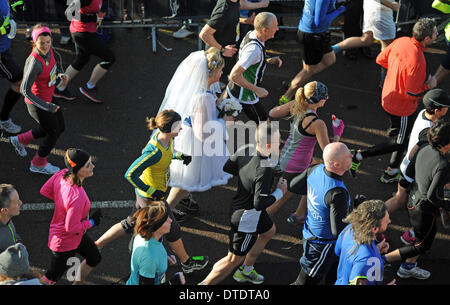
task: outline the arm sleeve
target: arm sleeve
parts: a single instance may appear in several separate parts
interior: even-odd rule
[[[135,160],[125,173],[125,179],[136,188],[137,188],[145,192],[147,192],[151,187],[143,182],[140,177],[144,170],[153,165],[157,163],[161,159],[162,155],[161,151],[156,147],[154,145],[148,144],[143,154],[139,158]]]
[[[450,202],[444,199],[444,192],[443,194],[444,187],[448,182],[448,172],[449,168],[448,164],[444,164],[446,165],[441,165],[439,169],[435,174],[428,190],[427,195],[427,200],[434,204],[436,206],[441,207],[448,211],[450,210]],[[447,160],[442,160],[441,162],[447,162]]]
[[[326,23],[333,21],[335,18],[345,11],[345,7],[343,6],[339,7],[338,9],[334,10],[328,14],[327,13],[330,2],[330,0],[317,0],[316,2],[315,11],[314,22],[317,27],[323,22]]]
[[[419,65],[412,65],[409,69],[408,73],[408,77],[406,77],[405,90],[408,94],[404,96],[411,100],[417,100],[419,97],[413,95],[422,95],[427,91],[428,87],[425,83],[426,79],[426,67]],[[409,93],[415,94],[411,95]]]
[[[192,129],[197,140],[202,142],[206,140],[210,136],[213,134],[213,130],[211,130],[212,125],[208,124],[213,121],[218,121],[217,117],[214,117],[214,109],[216,106],[215,101],[210,94],[200,94],[195,97],[197,100],[194,105],[193,114],[191,118],[192,125]]]
[[[370,266],[367,265],[367,261],[365,260],[358,260],[353,263],[349,278],[349,285],[356,285],[359,279],[367,279],[368,270]]]
[[[349,195],[347,191],[343,188],[340,187],[329,190],[325,196],[325,204],[329,207],[330,211],[330,219],[331,231],[334,237],[337,238],[340,232],[344,229],[346,225],[343,220],[346,216],[348,212],[348,206],[347,204],[349,199]]]
[[[276,201],[276,199],[271,193],[271,191],[273,180],[272,168],[259,168],[255,182],[254,202],[254,206],[257,211],[265,209]]]
[[[418,141],[416,145],[421,146],[424,144],[428,143],[427,136],[427,132],[428,132],[430,128],[429,127],[424,129],[419,133],[418,140]]]
[[[260,47],[255,44],[257,43],[251,43],[244,47],[237,63],[237,65],[239,65],[245,69],[245,70],[249,68],[251,66],[260,62],[261,60],[262,51]]]
[[[227,23],[224,21],[226,17],[223,13],[224,12],[217,12],[213,11],[211,17],[207,23],[209,26],[217,31],[222,31],[225,25]]]
[[[69,206],[66,213],[65,224],[65,228],[66,232],[71,233],[82,233],[88,229],[92,227],[91,222],[82,215],[83,209],[79,207],[84,203],[84,198],[77,196],[73,196],[75,197],[68,199],[72,201]]]
[[[224,165],[223,167],[223,171],[225,172],[233,175],[236,176],[239,174],[239,170],[238,166],[237,157],[234,153],[227,161]]]
[[[420,149],[421,148],[419,148],[410,161],[410,162],[407,167],[405,171],[405,174],[409,177],[413,179],[415,179],[415,168],[416,160],[418,153]]]
[[[45,111],[52,112],[56,111],[57,105],[50,103],[48,103],[38,97],[32,93],[31,89],[34,82],[38,76],[38,75],[42,73],[43,69],[42,64],[33,57],[34,56],[29,56],[26,61],[24,69],[24,73],[22,82],[20,90],[24,97],[31,101],[35,106]]]
[[[386,69],[388,69],[388,60],[390,52],[391,52],[392,46],[395,43],[391,43],[381,52],[380,52],[376,58],[376,63],[380,65]]]
[[[48,179],[41,188],[40,190],[40,194],[52,200],[54,200],[54,193],[53,186],[56,175],[54,175]]]

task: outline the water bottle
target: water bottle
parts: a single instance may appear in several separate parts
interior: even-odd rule
[[[334,127],[338,127],[340,124],[340,119],[338,119],[333,113],[332,118],[332,124]]]

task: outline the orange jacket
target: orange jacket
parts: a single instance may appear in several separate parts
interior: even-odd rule
[[[377,56],[376,62],[380,65],[387,69],[387,73],[382,90],[382,106],[385,111],[396,116],[409,116],[415,112],[417,108],[418,100],[422,97],[416,97],[408,94],[408,92],[418,95],[429,89],[425,84],[426,78],[426,61],[423,53],[426,48],[414,38],[406,37],[402,37],[395,40]]]

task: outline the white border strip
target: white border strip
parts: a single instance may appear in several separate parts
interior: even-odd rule
[[[134,200],[128,200],[124,201],[101,201],[91,202],[91,208],[131,208],[135,205],[136,201]],[[54,204],[53,202],[51,203],[27,203],[22,205],[20,209],[22,210],[20,211],[38,211],[53,210],[54,208]]]

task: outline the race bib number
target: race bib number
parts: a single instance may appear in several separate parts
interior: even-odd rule
[[[49,77],[50,75],[50,80],[48,84],[49,87],[51,87],[56,84],[57,76],[57,67],[55,64],[51,71]]]
[[[170,178],[170,167],[166,169],[165,176],[165,184],[167,185]]]

